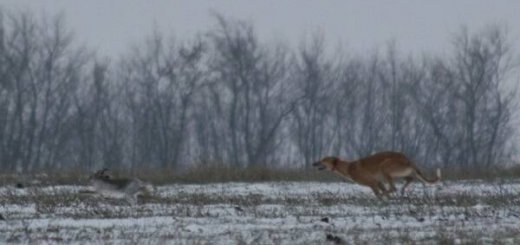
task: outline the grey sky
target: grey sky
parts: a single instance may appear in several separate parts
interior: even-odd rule
[[[173,33],[179,39],[192,37],[194,33],[207,30],[213,26],[215,22],[210,13],[215,10],[225,16],[252,21],[262,40],[284,40],[293,45],[297,44],[302,37],[318,30],[324,33],[329,44],[344,44],[349,51],[360,52],[379,48],[389,40],[395,40],[400,50],[407,52],[430,51],[438,52],[448,47],[451,35],[465,25],[473,31],[493,23],[508,25],[517,52],[519,48],[520,25],[520,1],[460,0],[413,1],[409,0],[377,1],[275,1],[271,0],[243,1],[193,1],[180,1],[93,0],[83,1],[67,0],[0,0],[4,7],[10,9],[21,9],[30,8],[36,13],[44,12],[48,14],[64,13],[69,27],[89,46],[98,49],[98,54],[113,56],[124,52],[131,44],[141,40],[153,30],[154,26],[165,33]]]

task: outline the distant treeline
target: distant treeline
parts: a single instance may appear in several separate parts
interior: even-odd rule
[[[518,81],[518,75],[513,68],[515,57],[503,27],[495,26],[474,33],[464,29],[453,37],[451,48],[438,55],[426,54],[418,58],[402,54],[391,44],[381,51],[359,55],[343,50],[331,50],[319,34],[306,39],[296,48],[279,42],[265,43],[260,41],[250,23],[215,16],[215,27],[207,32],[182,40],[165,37],[156,31],[118,59],[109,59],[87,47],[82,47],[60,17],[39,17],[29,12],[4,10],[0,15],[0,162],[3,172],[77,169],[90,170],[103,166],[115,168],[173,170],[188,166],[252,166],[303,167],[326,155],[338,155],[352,159],[382,150],[403,151],[419,164],[432,166],[489,167],[510,162],[512,154],[516,151],[512,137],[514,133],[513,115],[518,109],[515,103],[515,84],[507,81]]]

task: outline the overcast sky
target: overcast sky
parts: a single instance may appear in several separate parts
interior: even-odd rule
[[[165,33],[172,33],[179,39],[192,37],[195,33],[209,29],[216,24],[210,12],[214,11],[229,17],[251,21],[262,40],[283,40],[294,46],[306,35],[318,30],[324,33],[329,44],[336,45],[344,45],[353,52],[363,52],[381,47],[390,40],[394,40],[402,52],[440,52],[449,46],[451,36],[465,25],[474,31],[491,24],[499,24],[508,26],[516,50],[520,50],[520,1],[508,0],[446,0],[424,1],[415,0],[359,1],[279,1],[274,0],[234,1],[209,0],[205,1],[139,0],[0,0],[1,6],[8,9],[31,9],[36,13],[44,13],[48,14],[63,13],[69,27],[73,29],[77,38],[83,40],[89,46],[98,50],[98,54],[113,56],[123,53],[128,47],[150,34],[155,27]]]

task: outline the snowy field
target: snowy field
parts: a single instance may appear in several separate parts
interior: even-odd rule
[[[520,182],[446,182],[440,185],[424,187],[416,182],[405,197],[397,195],[387,200],[377,200],[368,188],[348,183],[288,182],[205,184],[201,185],[183,184],[159,186],[150,197],[140,199],[137,204],[132,205],[124,199],[105,197],[84,193],[88,186],[54,186],[19,189],[12,187],[0,187],[0,243],[60,244],[109,242],[116,244],[296,244],[419,243],[424,244],[451,243],[485,243],[520,244]]]

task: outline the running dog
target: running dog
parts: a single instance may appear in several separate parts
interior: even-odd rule
[[[426,184],[433,184],[441,180],[441,171],[437,168],[436,175],[433,179],[427,179],[419,170],[416,165],[407,158],[403,153],[386,151],[388,152],[381,152],[353,161],[343,160],[337,157],[328,156],[313,164],[318,170],[322,170],[326,169],[332,171],[357,183],[371,188],[375,195],[379,198],[383,195],[387,195],[397,190],[394,184],[394,179],[399,178],[405,178],[405,183],[401,190],[401,194],[404,194],[405,190],[410,184],[416,178]],[[388,191],[383,183],[389,183],[390,188]]]

